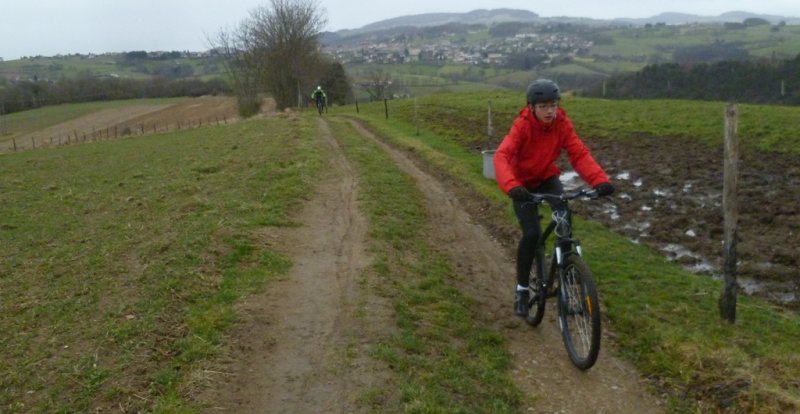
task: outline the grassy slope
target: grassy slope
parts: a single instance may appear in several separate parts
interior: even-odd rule
[[[19,75],[30,78],[35,75],[40,79],[58,80],[62,77],[70,79],[80,77],[117,75],[122,78],[133,79],[145,79],[152,78],[152,74],[141,71],[145,69],[152,73],[157,67],[171,67],[177,65],[188,65],[194,67],[194,76],[221,76],[218,66],[211,66],[211,69],[216,69],[211,73],[205,73],[205,65],[210,60],[201,58],[183,58],[160,60],[149,60],[127,64],[117,57],[111,56],[100,56],[92,58],[73,56],[63,56],[61,57],[39,57],[27,59],[19,59],[0,62],[0,77],[5,77],[11,79]]]
[[[721,285],[719,281],[693,275],[664,260],[658,252],[631,243],[596,224],[578,221],[580,235],[586,247],[588,260],[597,275],[610,328],[616,335],[623,356],[635,363],[643,373],[658,379],[672,395],[671,410],[681,412],[720,406],[748,411],[777,412],[800,409],[800,398],[795,379],[800,375],[800,359],[794,349],[800,338],[800,315],[774,307],[758,299],[740,296],[737,323],[732,326],[719,321],[717,306]],[[500,208],[506,208],[508,223],[515,222],[506,200],[493,183],[481,176],[480,157],[469,147],[484,141],[486,102],[492,98],[503,120],[515,113],[517,95],[472,95],[429,96],[419,104],[427,110],[420,137],[412,125],[414,101],[392,101],[391,106],[392,119],[384,121],[382,105],[361,105],[361,116],[383,135],[403,146],[409,147],[434,166],[481,193]],[[569,99],[564,102],[570,109],[578,129],[612,139],[629,139],[642,132],[658,136],[681,135],[694,136],[710,143],[718,143],[723,104],[716,103],[676,102],[621,102]],[[797,108],[744,106],[743,116],[750,126],[741,128],[741,132],[751,131],[743,147],[797,153],[800,146],[790,127],[779,120],[797,117]],[[672,127],[676,118],[683,120],[681,129]],[[495,126],[508,126],[510,122],[496,120]],[[767,125],[773,125],[768,133],[759,134]],[[669,105],[669,115],[665,115],[664,106]]]
[[[0,412],[89,412],[95,408],[176,411],[185,405],[181,397],[190,387],[204,361],[220,353],[223,332],[233,319],[232,303],[241,295],[262,288],[265,281],[286,270],[289,261],[259,244],[255,228],[296,225],[287,218],[319,170],[321,155],[306,122],[280,119],[125,140],[1,155],[0,208],[0,332]]]
[[[166,412],[193,412],[203,410],[190,402],[191,393],[214,358],[223,356],[227,345],[226,331],[236,318],[232,305],[242,296],[264,288],[270,279],[287,272],[289,260],[267,249],[260,239],[265,227],[298,225],[289,218],[319,170],[322,156],[308,117],[298,120],[276,119],[148,137],[10,154],[0,157],[3,172],[13,179],[0,182],[0,305],[0,331],[14,333],[0,338],[0,412],[87,412],[95,409]],[[372,251],[378,258],[369,273],[393,304],[399,332],[372,348],[373,356],[403,375],[388,387],[363,389],[361,401],[379,411],[436,412],[514,412],[522,397],[507,376],[509,357],[501,336],[491,330],[466,298],[444,281],[459,280],[453,264],[427,244],[424,204],[412,181],[393,167],[386,155],[340,120],[331,125],[361,177],[362,205],[370,218]],[[404,208],[386,209],[387,202]]]

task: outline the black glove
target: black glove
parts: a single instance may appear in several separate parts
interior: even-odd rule
[[[530,200],[531,196],[530,192],[526,188],[522,186],[518,186],[511,189],[508,193],[509,197],[516,201],[526,201]]]
[[[594,188],[597,192],[599,197],[611,195],[614,191],[615,190],[613,185],[607,182],[603,182],[595,186]]]

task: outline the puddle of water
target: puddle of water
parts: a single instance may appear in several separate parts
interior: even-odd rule
[[[641,210],[641,211],[645,211],[648,212],[652,210],[652,207],[646,205],[642,205]]]
[[[657,196],[662,197],[667,197],[671,195],[672,193],[668,190],[656,189],[652,192]]]
[[[626,171],[625,171],[616,175],[615,178],[619,180],[629,180],[630,178],[630,173]]]
[[[696,232],[692,229],[690,229],[686,231],[685,234],[690,237],[696,237]]]
[[[800,300],[797,293],[793,292],[794,286],[792,283],[767,281],[760,281],[750,278],[738,276],[737,283],[743,292],[748,295],[761,294],[765,295],[773,299],[783,303],[790,303]]]
[[[670,243],[672,244],[667,244],[661,247],[661,250],[668,253],[667,259],[671,261],[677,261],[684,257],[689,257],[696,261],[694,264],[683,267],[695,273],[714,274],[716,270],[714,265],[704,260],[700,255],[693,252],[682,245]]]
[[[692,183],[686,183],[683,188],[683,192],[686,193],[690,192],[690,191],[692,188]]]
[[[570,170],[571,171],[562,172],[560,179],[564,186],[565,190],[572,190],[577,189],[583,184],[577,172]]]
[[[604,213],[609,215],[612,220],[618,220],[620,219],[620,215],[619,215],[617,206],[613,204],[605,204],[604,207],[603,211]]]
[[[641,178],[639,178],[632,184],[636,187],[641,187],[643,184],[643,182]]]

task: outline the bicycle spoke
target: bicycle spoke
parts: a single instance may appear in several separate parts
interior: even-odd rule
[[[570,257],[563,274],[565,295],[560,316],[562,320],[564,341],[573,363],[581,369],[587,369],[593,365],[599,349],[600,335],[600,318],[596,292],[591,276],[587,267],[579,258]]]

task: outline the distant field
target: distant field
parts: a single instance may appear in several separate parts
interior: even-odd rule
[[[189,98],[167,98],[165,99],[142,99],[115,101],[81,103],[77,104],[68,104],[52,106],[47,106],[37,109],[14,113],[6,116],[7,130],[10,136],[20,135],[42,129],[104,109],[127,107],[141,105],[162,105],[180,102]],[[5,139],[1,135],[0,140]]]
[[[774,52],[776,58],[787,59],[794,58],[800,51],[800,26],[784,26],[773,32],[771,25],[749,27],[745,29],[726,29],[720,25],[698,25],[694,26],[672,26],[644,28],[616,29],[603,33],[611,38],[613,42],[598,44],[592,47],[591,55],[627,57],[641,55],[652,57],[660,56],[664,60],[670,60],[672,51],[679,47],[724,42],[741,45],[755,56],[772,57]]]
[[[8,133],[0,136],[0,153],[46,146],[55,146],[67,143],[104,140],[132,135],[150,134],[230,122],[236,120],[238,116],[233,98],[225,97],[202,97],[198,98],[178,98],[129,100],[58,105],[10,114],[4,122]]]
[[[75,55],[58,57],[36,57],[0,62],[0,78],[13,79],[18,76],[26,79],[35,76],[39,79],[57,80],[61,78],[96,77],[115,76],[131,79],[145,79],[153,77],[158,71],[176,67],[181,65],[192,69],[183,69],[191,77],[199,77],[220,76],[222,68],[212,60],[204,58],[182,58],[163,60],[154,60],[150,59],[139,62],[124,62],[119,56],[98,56],[92,57]]]

